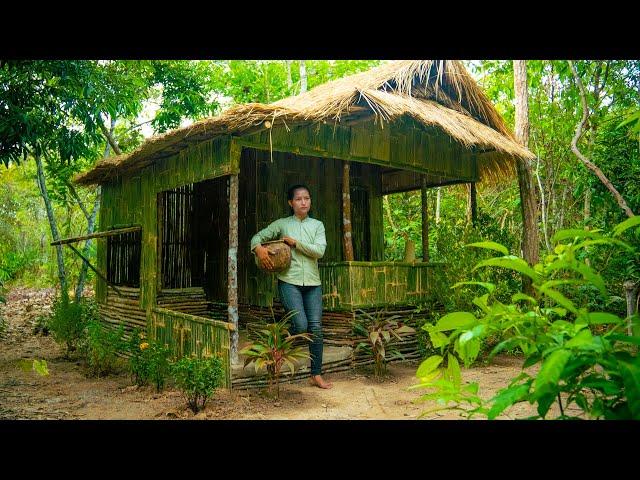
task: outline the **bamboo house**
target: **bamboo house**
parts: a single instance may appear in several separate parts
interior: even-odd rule
[[[262,380],[247,374],[238,364],[238,347],[255,324],[281,312],[275,276],[258,270],[249,249],[251,236],[275,219],[289,214],[285,194],[287,187],[298,182],[310,185],[313,202],[312,215],[324,222],[328,246],[319,265],[323,289],[325,358],[324,372],[346,369],[371,360],[355,353],[352,321],[368,312],[399,313],[414,320],[429,312],[416,308],[430,298],[434,271],[444,266],[428,262],[428,222],[423,221],[423,258],[413,262],[384,262],[383,195],[467,182],[474,189],[476,181],[503,179],[515,173],[515,160],[534,157],[515,141],[498,113],[459,61],[398,61],[324,84],[304,93],[266,105],[254,103],[235,106],[221,115],[151,138],[131,153],[107,158],[76,178],[77,184],[101,186],[101,202],[98,238],[96,296],[104,322],[147,329],[149,335],[171,345],[176,354],[220,354],[226,363],[227,386],[241,387],[259,384]],[[415,338],[406,338],[405,355],[415,357]],[[70,245],[81,238],[61,241]]]

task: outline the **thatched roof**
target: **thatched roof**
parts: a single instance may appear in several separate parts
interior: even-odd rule
[[[199,121],[191,125],[150,138],[133,152],[104,159],[91,170],[77,177],[76,182],[82,184],[102,183],[112,177],[138,170],[162,158],[170,156],[191,145],[220,135],[247,133],[267,128],[264,124],[267,120],[275,126],[284,122],[287,126],[319,122],[346,123],[369,116],[377,120],[392,121],[402,116],[408,116],[424,126],[437,127],[466,147],[491,152],[482,156],[479,164],[481,179],[498,178],[513,174],[513,157],[534,158],[533,154],[516,142],[497,111],[460,62],[447,60],[391,62],[365,72],[322,84],[305,93],[268,104],[251,103],[235,106],[218,116]]]

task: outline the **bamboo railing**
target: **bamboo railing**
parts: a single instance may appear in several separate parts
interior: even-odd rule
[[[429,298],[431,291],[431,287],[434,268],[441,268],[444,264],[436,263],[375,262],[342,262],[320,263],[319,267],[323,290],[323,305],[326,310],[351,310],[358,308],[384,307],[394,305],[409,305],[418,303]]]
[[[154,306],[150,328],[150,335],[158,341],[170,347],[177,358],[194,354],[199,357],[204,356],[221,356],[225,372],[224,387],[231,388],[230,347],[230,333],[235,327],[229,323],[157,307]]]

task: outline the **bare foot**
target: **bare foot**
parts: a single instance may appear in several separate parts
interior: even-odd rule
[[[329,389],[333,387],[333,385],[331,382],[327,382],[322,379],[321,375],[314,375],[316,376],[312,376],[310,380],[310,384],[319,388],[325,389]]]

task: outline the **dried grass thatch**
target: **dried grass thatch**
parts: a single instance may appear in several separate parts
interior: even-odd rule
[[[116,175],[122,175],[143,168],[161,158],[168,157],[193,144],[224,134],[243,134],[266,128],[263,123],[268,120],[273,125],[283,122],[287,125],[323,122],[347,124],[355,119],[371,119],[390,122],[402,116],[410,116],[420,124],[438,128],[466,147],[489,152],[480,156],[480,177],[498,179],[514,173],[513,158],[534,158],[533,154],[516,142],[500,116],[486,96],[459,61],[437,60],[391,62],[365,72],[326,83],[300,95],[286,98],[268,105],[252,103],[235,106],[219,116],[205,119],[183,128],[150,138],[133,152],[103,160],[91,170],[77,177],[76,182],[82,184],[101,183]]]

